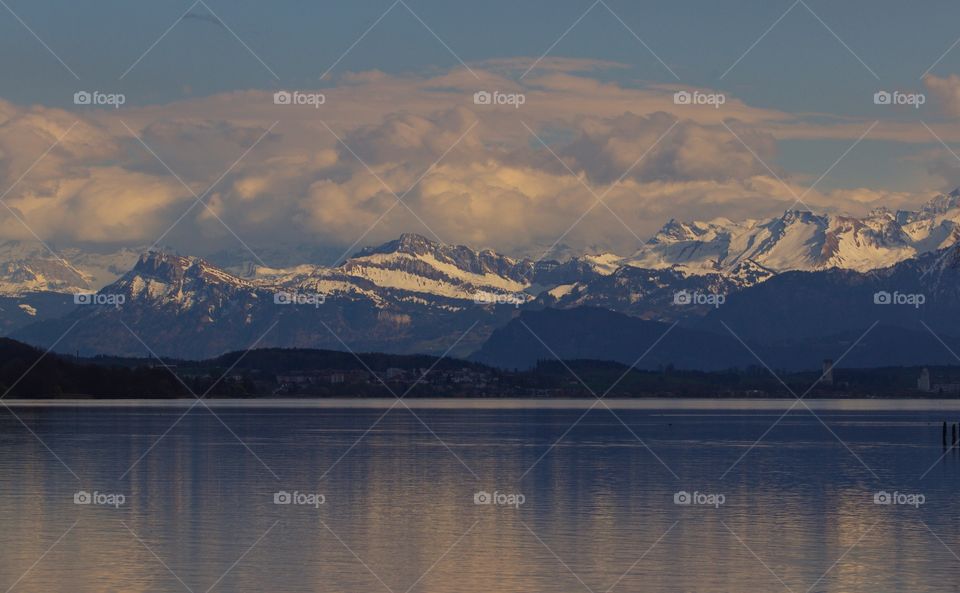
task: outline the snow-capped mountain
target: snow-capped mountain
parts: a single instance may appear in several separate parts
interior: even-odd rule
[[[890,268],[863,273],[852,270],[796,271],[777,274],[748,259],[728,271],[696,274],[680,267],[651,269],[623,266],[610,273],[585,259],[537,264],[435,243],[409,234],[396,241],[364,251],[335,268],[304,266],[282,270],[259,270],[253,278],[242,278],[198,258],[153,252],[142,255],[132,270],[100,291],[106,304],[82,304],[54,319],[41,320],[12,332],[13,337],[34,344],[70,352],[144,355],[147,346],[157,354],[196,358],[252,346],[308,347],[393,352],[441,353],[462,338],[454,354],[465,355],[480,347],[491,334],[526,309],[596,307],[654,321],[685,320],[686,324],[716,323],[717,315],[756,338],[771,335],[771,327],[809,334],[810,339],[855,326],[874,313],[871,298],[876,290],[924,292],[930,300],[923,309],[886,308],[879,313],[900,315],[933,314],[939,326],[956,325],[957,249],[949,248],[898,263]],[[675,301],[677,293],[724,296],[726,304]]]
[[[114,281],[131,268],[137,260],[140,251],[126,248],[114,252],[104,253],[89,252],[74,248],[57,250],[38,241],[22,241],[12,240],[0,244],[0,296],[14,296],[39,292],[73,293],[83,291],[96,290]]]
[[[909,258],[951,245],[960,237],[960,190],[937,197],[915,211],[874,210],[863,218],[792,210],[778,217],[762,220],[733,221],[723,218],[705,222],[670,221],[632,256],[624,257],[608,253],[573,255],[563,260],[514,259],[490,250],[477,251],[465,246],[443,245],[411,233],[379,246],[365,248],[338,266],[328,267],[309,262],[283,267],[263,267],[242,259],[243,254],[221,253],[205,260],[237,276],[259,282],[287,283],[311,279],[320,288],[351,291],[389,291],[458,300],[472,300],[479,294],[529,294],[529,300],[546,290],[575,290],[573,285],[613,275],[625,267],[649,270],[676,269],[681,276],[724,274],[739,287],[744,286],[743,270],[753,270],[749,277],[760,282],[773,274],[794,270],[816,270],[834,267],[863,271],[886,267]],[[39,242],[10,241],[0,245],[0,296],[13,296],[41,292],[71,293],[98,289],[114,281],[131,269],[140,255],[137,249],[123,249],[110,253],[93,253],[74,248],[52,252]]]
[[[547,306],[559,308],[570,308],[586,306],[602,308],[639,317],[663,320],[672,320],[693,315],[702,315],[708,310],[708,306],[676,307],[675,296],[682,291],[691,294],[723,296],[736,292],[763,282],[773,276],[773,272],[748,259],[726,272],[712,272],[692,273],[680,266],[656,269],[622,266],[610,274],[597,276],[590,279],[557,286],[542,293],[538,301]]]
[[[374,248],[367,248],[345,262],[337,269],[347,276],[366,280],[383,289],[427,294],[454,299],[473,300],[480,294],[519,294],[530,286],[534,267],[530,260],[517,261],[488,250],[476,251],[464,246],[449,246],[433,242],[420,235],[404,234],[399,239]]]
[[[38,242],[8,241],[0,244],[0,294],[7,296],[15,296],[30,292],[71,292],[89,288],[90,278],[59,255],[56,255]]]
[[[529,260],[515,260],[498,254],[490,250],[476,251],[464,246],[442,245],[417,234],[404,234],[398,239],[376,247],[366,248],[336,267],[302,265],[284,269],[254,268],[248,276],[252,281],[304,292],[312,292],[336,296],[349,294],[378,302],[429,300],[436,304],[458,307],[478,300],[509,296],[523,301],[532,300],[533,296],[524,293],[533,283],[537,267]]]
[[[776,273],[794,270],[816,270],[834,267],[863,271],[887,267],[905,259],[953,245],[960,236],[960,189],[936,197],[916,211],[877,209],[862,217],[791,210],[771,219],[735,221],[721,218],[705,222],[670,221],[630,257],[609,254],[569,254],[560,260],[515,259],[489,250],[477,251],[465,246],[442,245],[415,234],[406,234],[381,246],[365,248],[336,267],[320,266],[309,254],[320,253],[303,246],[270,258],[284,266],[271,268],[251,264],[247,253],[222,252],[205,259],[238,276],[256,281],[284,282],[309,277],[340,283],[351,279],[361,285],[469,301],[478,292],[537,294],[561,286],[612,275],[625,266],[644,269],[675,268],[684,275],[733,274],[749,261],[749,267]],[[70,293],[98,289],[120,278],[136,264],[142,250],[127,248],[103,254],[72,248],[52,251],[40,242],[10,241],[0,244],[0,295],[13,296],[36,292]]]
[[[7,334],[36,321],[62,316],[73,308],[73,295],[79,292],[89,292],[100,288],[114,281],[131,268],[137,260],[138,254],[136,250],[124,249],[109,253],[86,252],[78,249],[57,250],[38,241],[11,241],[0,243],[0,333]]]
[[[939,343],[939,338],[960,338],[960,249],[952,246],[938,251],[924,254],[882,269],[860,272],[835,268],[808,272],[797,271],[780,274],[761,284],[731,295],[722,307],[713,310],[696,322],[699,327],[719,332],[732,330],[744,339],[786,343],[843,334],[848,337],[845,348],[864,345],[854,341],[876,323],[877,328],[892,327],[918,335],[922,340],[909,339],[917,348],[921,342],[948,355],[950,364],[957,363],[953,355]],[[863,344],[894,350],[903,346],[871,331],[864,339]]]
[[[730,270],[749,260],[775,272],[828,269],[833,267],[862,271],[886,267],[907,259],[951,245],[960,237],[960,189],[949,194],[938,196],[916,211],[891,211],[880,207],[862,218],[840,215],[820,215],[803,211],[791,210],[778,217],[765,220],[749,220],[737,222],[722,218],[706,222],[682,222],[671,220],[631,257],[625,259],[624,264],[644,268],[662,268],[682,266],[694,274]]]
[[[106,305],[81,304],[65,317],[38,322],[13,334],[31,343],[50,346],[72,327],[57,348],[87,353],[144,354],[144,343],[162,355],[204,357],[247,347],[261,338],[262,345],[359,349],[410,352],[442,352],[472,327],[462,342],[460,353],[467,354],[523,308],[550,306],[567,308],[590,304],[648,318],[671,319],[704,312],[671,306],[676,289],[724,293],[757,283],[768,273],[745,264],[734,273],[693,275],[674,270],[647,270],[629,267],[613,268],[607,256],[577,258],[563,263],[512,259],[489,250],[479,251],[436,243],[418,235],[403,235],[397,240],[363,250],[337,267],[303,265],[285,269],[256,268],[248,278],[233,274],[200,258],[153,251],[142,255],[131,271],[99,291]]]
[[[186,357],[203,357],[253,345],[414,352],[443,352],[471,327],[475,328],[460,342],[461,355],[470,351],[516,311],[516,306],[527,298],[497,298],[523,289],[523,265],[489,252],[471,252],[465,248],[442,246],[413,235],[366,251],[335,268],[304,266],[283,270],[260,269],[253,278],[241,278],[198,258],[155,252],[143,254],[130,272],[99,291],[105,304],[82,304],[65,317],[36,323],[15,333],[30,343],[50,345],[62,337],[57,349],[72,352],[144,355],[145,345],[158,354]],[[488,298],[476,303],[479,294]]]
[[[524,309],[596,307],[654,321],[695,323],[698,318],[717,318],[716,297],[728,299],[721,312],[748,316],[761,309],[769,284],[770,299],[793,303],[779,292],[786,285],[799,294],[816,285],[843,297],[859,286],[879,287],[874,280],[893,270],[908,270],[898,286],[917,274],[910,266],[955,263],[952,247],[960,236],[960,190],[934,199],[916,211],[875,210],[863,218],[792,211],[768,220],[689,222],[670,221],[630,259],[610,254],[580,255],[563,261],[518,259],[487,250],[437,243],[415,233],[360,251],[335,267],[307,263],[273,269],[241,262],[226,268],[206,259],[161,251],[136,255],[133,249],[98,255],[74,249],[51,254],[42,244],[9,242],[0,246],[0,331],[48,347],[73,327],[57,348],[87,353],[144,354],[144,348],[131,329],[160,354],[203,358],[247,347],[263,335],[261,345],[360,349],[393,352],[441,353],[472,326],[456,352],[466,354]],[[102,295],[122,296],[121,306],[73,305],[73,294],[98,289]],[[838,315],[824,327],[860,318],[837,307]],[[678,307],[677,294],[685,292],[702,300]],[[953,294],[955,272],[946,273],[944,294]],[[820,328],[815,317],[804,322],[807,329]],[[941,277],[933,270],[924,282]]]

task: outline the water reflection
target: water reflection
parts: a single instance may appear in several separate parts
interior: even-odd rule
[[[960,456],[952,450],[941,460],[940,417],[936,412],[837,410],[820,413],[830,430],[808,412],[789,415],[755,445],[780,413],[735,406],[728,410],[648,410],[592,411],[570,430],[582,410],[533,409],[393,410],[365,434],[384,411],[369,409],[217,409],[222,422],[206,411],[166,409],[15,409],[50,450],[8,414],[0,422],[0,587],[17,591],[439,591],[795,591],[953,591],[960,566],[960,508],[956,496]],[[78,490],[126,496],[121,507],[73,504]],[[924,494],[922,506],[873,504],[876,491]],[[278,491],[325,495],[322,505],[273,504]],[[520,507],[474,503],[479,491],[526,497]],[[673,503],[676,492],[723,495],[723,505]]]

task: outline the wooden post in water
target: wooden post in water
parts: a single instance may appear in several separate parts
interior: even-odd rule
[[[942,424],[942,445],[944,449],[946,449],[947,443],[947,425],[945,421]]]

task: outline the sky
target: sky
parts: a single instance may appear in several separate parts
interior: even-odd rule
[[[920,9],[905,2],[797,0],[756,2],[573,0],[474,3],[407,0],[308,3],[211,0],[143,3],[4,0],[0,7],[0,207],[0,237],[99,247],[162,245],[200,254],[233,249],[256,252],[286,245],[312,246],[333,254],[389,240],[405,231],[521,256],[558,243],[576,250],[631,252],[669,219],[764,218],[794,208],[862,215],[875,207],[912,208],[960,184],[960,79],[960,4],[930,0]],[[306,105],[274,104],[277,91],[300,92]],[[504,104],[476,104],[477,92],[502,93]],[[901,105],[876,104],[880,90],[908,103]],[[676,92],[688,92],[706,104],[677,104]],[[100,105],[76,104],[78,93],[103,98]]]

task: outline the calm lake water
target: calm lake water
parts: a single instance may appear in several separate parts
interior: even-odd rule
[[[769,592],[960,592],[960,453],[941,448],[941,421],[960,421],[957,402],[862,403],[816,403],[816,415],[799,407],[781,419],[784,402],[653,403],[614,412],[499,402],[448,409],[351,407],[197,407],[185,415],[183,407],[15,407],[0,416],[0,592],[106,591],[341,592]]]

